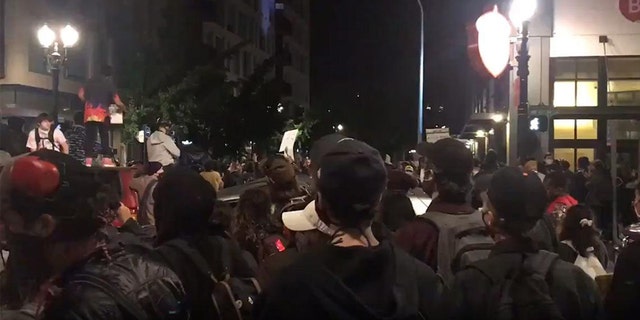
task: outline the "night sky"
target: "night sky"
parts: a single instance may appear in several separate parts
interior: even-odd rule
[[[396,135],[390,140],[415,144],[417,111],[419,32],[419,8],[415,0],[322,0],[312,2],[311,42],[312,107],[318,109],[331,109],[331,118],[353,129],[353,135],[372,140],[373,145],[389,148],[392,142],[384,142],[380,135]],[[487,0],[434,0],[423,2],[425,6],[425,105],[444,106],[444,115],[431,115],[425,120],[428,127],[436,124],[452,126],[454,131],[461,129],[471,108],[471,87],[477,77],[469,66],[466,50],[466,25],[479,17]],[[400,133],[392,132],[390,127],[401,127]]]

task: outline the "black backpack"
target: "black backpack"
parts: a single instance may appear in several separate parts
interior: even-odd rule
[[[53,128],[49,130],[49,131],[46,138],[45,139],[49,141],[53,147],[52,151],[58,149],[55,144],[54,133],[55,129]],[[40,136],[40,132],[37,128],[33,130],[36,144],[36,150],[38,150],[40,145],[41,140],[44,139]]]
[[[522,254],[522,260],[519,265],[514,268],[505,267],[505,263],[498,265],[489,260],[474,264],[470,267],[478,270],[490,279],[492,287],[488,299],[488,313],[491,319],[502,320],[565,320],[551,295],[548,282],[548,275],[559,258],[557,254],[542,250],[535,254]]]
[[[257,298],[261,291],[261,287],[255,278],[237,278],[232,275],[231,264],[231,249],[226,239],[219,237],[214,237],[221,245],[222,250],[221,261],[217,262],[222,264],[223,274],[215,275],[202,255],[196,250],[188,245],[187,241],[180,239],[175,239],[164,244],[158,251],[163,256],[167,259],[167,255],[163,254],[163,250],[172,249],[181,252],[184,256],[188,257],[202,275],[206,275],[212,282],[212,286],[211,299],[218,315],[217,319],[226,320],[237,320],[252,319],[253,306]]]

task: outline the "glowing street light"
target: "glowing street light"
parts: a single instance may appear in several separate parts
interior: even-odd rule
[[[68,58],[68,49],[76,45],[80,38],[80,34],[75,28],[68,24],[59,30],[58,34],[47,24],[45,24],[37,30],[36,35],[37,39],[43,50],[46,61],[47,69],[51,72],[52,78],[53,110],[52,115],[55,122],[57,123],[58,119],[60,70],[65,66]]]
[[[61,31],[60,33],[60,37],[65,48],[69,48],[75,46],[79,39],[79,32],[74,28],[70,25],[67,24]]]
[[[336,129],[338,132],[342,132],[344,130],[344,126],[342,124],[338,124],[336,127]]]
[[[38,30],[37,35],[37,37],[40,44],[43,48],[48,48],[53,44],[56,39],[56,35],[54,31],[46,24],[45,24]]]
[[[525,21],[529,21],[533,16],[537,8],[537,0],[513,0],[510,9],[509,13],[509,17],[512,23],[515,27],[520,28]]]

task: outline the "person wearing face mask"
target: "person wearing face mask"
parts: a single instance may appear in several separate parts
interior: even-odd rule
[[[319,218],[325,225],[337,227],[330,242],[302,255],[290,266],[283,270],[257,302],[254,309],[255,319],[404,319],[435,318],[443,288],[442,283],[433,271],[387,241],[378,241],[370,228],[387,182],[386,169],[378,151],[364,143],[353,139],[347,139],[340,142],[320,159],[317,182],[318,193],[315,208]]]
[[[494,174],[484,201],[483,219],[496,241],[488,259],[475,262],[456,274],[446,305],[448,319],[516,319],[520,320],[533,319],[603,319],[604,315],[598,290],[594,281],[578,267],[568,262],[562,261],[557,254],[537,249],[535,242],[525,234],[536,225],[544,213],[540,205],[545,200],[544,187],[534,174],[526,174],[516,168],[504,168]]]
[[[617,259],[613,277],[610,289],[605,301],[605,307],[610,318],[613,319],[637,319],[638,314],[640,314],[640,241],[636,240],[623,249]],[[640,217],[640,184],[635,188],[635,197],[633,203],[633,208],[637,216]]]
[[[108,225],[116,216],[113,206],[114,194],[110,187],[103,184],[93,171],[68,155],[49,150],[41,150],[15,160],[3,169],[0,175],[0,217],[9,233],[8,237],[10,250],[9,277],[15,282],[5,285],[0,295],[4,300],[7,290],[17,292],[17,302],[32,302],[39,307],[35,311],[36,319],[168,319],[189,319],[188,311],[183,310],[184,290],[177,276],[165,266],[142,255],[116,234],[109,239],[106,230]]]

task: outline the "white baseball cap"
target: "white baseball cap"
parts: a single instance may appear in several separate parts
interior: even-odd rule
[[[283,222],[286,228],[293,231],[303,231],[318,230],[323,233],[331,236],[335,234],[336,228],[333,226],[328,226],[323,222],[320,219],[316,211],[315,205],[315,201],[311,201],[303,210],[284,212],[282,215]]]

